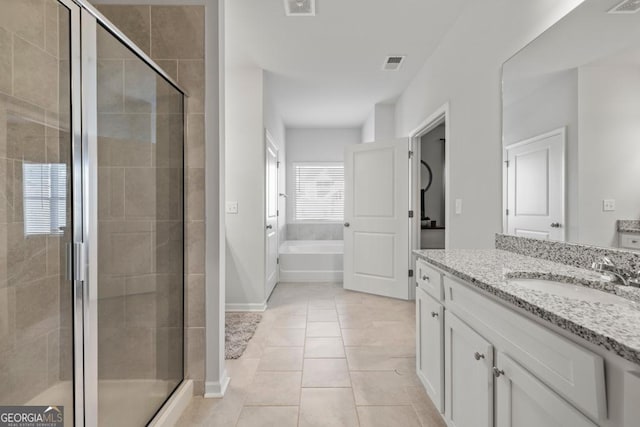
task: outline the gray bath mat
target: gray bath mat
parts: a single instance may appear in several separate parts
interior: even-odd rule
[[[262,318],[262,314],[249,312],[228,312],[225,318],[225,359],[237,359],[242,355]]]

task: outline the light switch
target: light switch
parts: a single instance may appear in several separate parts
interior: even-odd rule
[[[616,209],[616,203],[615,199],[606,199],[604,200],[603,201],[603,211],[607,212],[608,211],[615,211]]]
[[[462,199],[456,199],[455,202],[455,214],[459,215],[462,214]]]
[[[238,214],[238,202],[236,201],[228,201],[230,202],[226,202],[226,213],[229,214]]]

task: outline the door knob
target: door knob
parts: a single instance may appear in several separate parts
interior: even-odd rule
[[[344,225],[344,227],[349,227],[350,225],[350,223],[349,222],[345,222]]]
[[[430,282],[430,277],[426,275],[423,275],[422,278],[423,281]]]
[[[485,359],[485,355],[478,352],[475,352],[474,355],[475,360]]]
[[[492,367],[494,377],[498,378],[499,377],[505,374],[504,370],[501,370],[494,366],[493,369]]]
[[[272,229],[273,228],[272,225],[270,225],[270,224],[266,226],[266,229]]]
[[[549,225],[553,228],[560,228],[561,226],[561,224],[557,222],[553,222],[555,223],[552,223]]]
[[[436,312],[431,312],[431,316],[434,318],[436,318],[440,315]]]

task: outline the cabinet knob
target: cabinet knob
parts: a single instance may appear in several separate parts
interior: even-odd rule
[[[422,278],[423,282],[424,281],[430,282],[430,277],[426,275],[423,275]]]
[[[553,228],[560,228],[561,226],[561,224],[557,222],[553,222],[555,223],[552,223],[549,225]]]
[[[431,316],[434,318],[436,318],[440,315],[436,312],[431,312]]]
[[[475,352],[474,355],[475,360],[485,359],[485,355],[478,352]]]
[[[493,369],[492,367],[494,377],[498,378],[499,377],[502,375],[503,375],[506,373],[502,370],[501,370],[494,366]]]

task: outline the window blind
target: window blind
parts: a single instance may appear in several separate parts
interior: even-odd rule
[[[295,220],[300,221],[342,221],[344,214],[344,166],[340,165],[295,165],[295,180],[296,184],[295,203]]]
[[[59,235],[63,233],[63,228],[66,224],[67,176],[66,164],[47,164],[23,163],[23,189],[24,225],[25,235],[37,235],[44,234]]]

